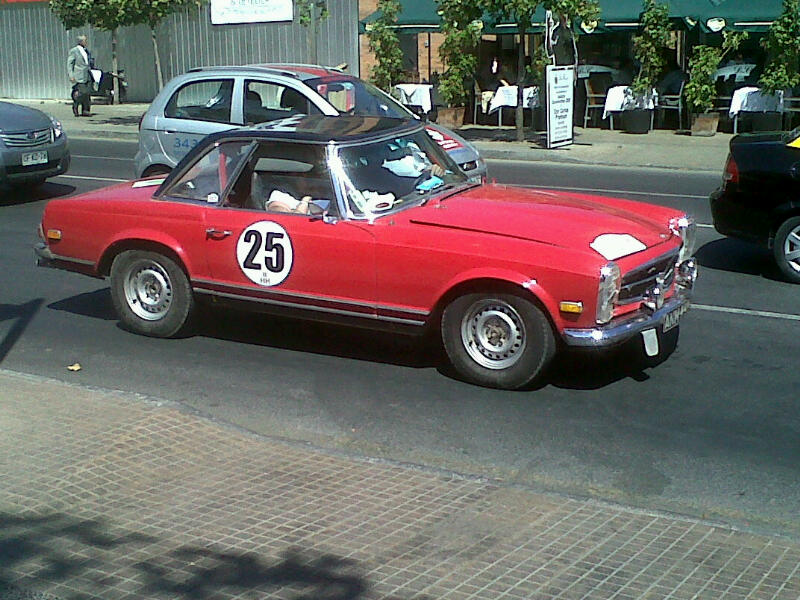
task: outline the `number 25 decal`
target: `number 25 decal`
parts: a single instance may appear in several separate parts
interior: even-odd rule
[[[274,286],[283,282],[289,275],[293,261],[293,250],[289,235],[282,226],[277,223],[269,221],[261,221],[252,224],[243,231],[238,240],[236,251],[238,264],[245,275],[253,282],[265,286]]]

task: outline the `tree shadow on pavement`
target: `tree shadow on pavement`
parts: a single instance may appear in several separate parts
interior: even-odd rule
[[[44,301],[41,297],[23,304],[14,305],[8,304],[0,304],[0,322],[8,320],[12,321],[11,327],[5,335],[0,338],[0,365],[2,363],[15,344],[21,337],[27,327],[39,311]],[[0,560],[0,565],[4,564]]]
[[[70,591],[58,587],[59,599],[72,600],[88,597],[116,597],[123,592],[142,598],[168,598],[172,600],[202,600],[243,593],[262,594],[281,592],[280,597],[298,600],[357,600],[366,594],[368,583],[356,561],[334,555],[289,547],[277,558],[266,558],[251,552],[219,551],[209,545],[199,546],[187,545],[164,551],[167,540],[138,533],[122,532],[102,520],[77,518],[57,513],[40,516],[20,516],[0,512],[0,582],[0,590],[33,585],[39,588],[57,584],[68,584]]]
[[[0,186],[0,206],[6,206],[17,205],[36,202],[40,200],[66,196],[75,192],[76,188],[70,185],[65,185],[51,182],[47,182],[41,185],[33,187],[9,187],[7,188]]]

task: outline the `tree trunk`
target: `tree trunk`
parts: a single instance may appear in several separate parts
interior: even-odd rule
[[[515,118],[516,132],[516,140],[521,142],[525,140],[524,129],[524,108],[523,104],[524,92],[526,47],[525,46],[525,33],[528,28],[528,21],[519,20],[520,42],[518,48],[517,93],[517,102]]]
[[[113,92],[112,103],[119,104],[119,82],[116,76],[118,72],[117,42],[117,41],[117,28],[111,30],[112,67],[112,72],[114,75],[112,78]]]
[[[158,90],[161,91],[164,85],[159,51],[157,39],[155,26],[151,26],[151,33],[153,46],[154,50],[155,64],[157,79]]]
[[[311,64],[319,64],[317,53],[317,11],[316,0],[312,0],[310,7],[310,21],[308,27],[308,38],[309,60]]]

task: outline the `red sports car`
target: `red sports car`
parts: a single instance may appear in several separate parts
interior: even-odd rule
[[[299,117],[210,135],[186,157],[166,179],[144,179],[49,203],[44,212],[37,249],[39,264],[110,279],[113,303],[124,326],[143,335],[176,336],[189,325],[197,300],[210,297],[276,313],[407,332],[438,330],[450,361],[463,378],[482,385],[513,389],[530,385],[563,345],[602,348],[641,335],[647,355],[657,355],[663,331],[674,330],[687,307],[697,271],[692,256],[694,225],[686,215],[667,208],[625,200],[472,183],[418,123],[369,117]]]

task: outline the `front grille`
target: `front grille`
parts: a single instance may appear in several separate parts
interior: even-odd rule
[[[53,140],[51,128],[27,132],[15,133],[6,133],[0,134],[0,138],[6,147],[13,148],[30,148],[48,144]]]
[[[672,284],[674,277],[674,269],[677,263],[679,252],[679,248],[659,257],[626,273],[622,279],[617,303],[621,305],[642,301],[646,292],[656,286],[656,278],[660,276],[664,278],[664,289],[669,288]]]

